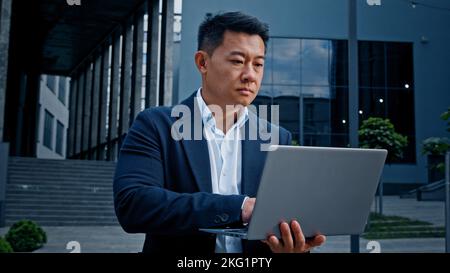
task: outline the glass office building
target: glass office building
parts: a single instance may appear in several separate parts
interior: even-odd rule
[[[194,1],[183,1],[183,21],[181,33],[180,57],[176,62],[179,68],[178,90],[174,90],[179,103],[201,85],[200,77],[193,63],[193,56],[196,50],[198,26],[206,14],[222,11],[241,11],[256,16],[270,25],[270,39],[267,50],[264,78],[260,92],[254,102],[255,105],[279,105],[281,125],[293,133],[294,144],[312,146],[348,147],[352,136],[358,133],[351,130],[350,101],[356,101],[358,108],[358,126],[369,117],[389,118],[397,131],[409,139],[403,158],[385,166],[383,177],[387,191],[413,188],[429,182],[427,175],[427,159],[421,152],[423,139],[433,136],[448,136],[445,123],[439,119],[441,113],[447,110],[450,104],[449,76],[448,72],[450,35],[446,28],[450,23],[450,4],[444,0],[434,0],[432,5],[413,5],[408,1],[397,0],[381,1],[381,6],[373,6],[362,0],[357,2],[358,84],[357,92],[358,98],[351,96],[349,80],[349,0],[258,0],[237,1],[198,0]]]

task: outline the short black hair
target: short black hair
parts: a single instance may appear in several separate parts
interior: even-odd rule
[[[251,35],[259,35],[262,39],[266,49],[269,38],[269,27],[267,24],[260,21],[255,17],[239,12],[227,12],[225,13],[219,13],[214,15],[214,16],[209,13],[205,17],[204,21],[200,24],[198,34],[198,50],[203,50],[212,55],[215,49],[222,44],[225,31],[242,32]]]

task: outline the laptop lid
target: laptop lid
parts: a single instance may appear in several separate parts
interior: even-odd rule
[[[311,237],[319,233],[326,235],[340,235],[361,234],[364,229],[382,171],[387,154],[386,150],[341,148],[286,146],[274,145],[268,153],[257,195],[257,199],[250,224],[248,230],[247,239],[258,240],[267,238],[267,234],[273,234],[280,238],[279,229],[279,223],[283,220],[289,222],[293,219],[298,220],[306,237]]]

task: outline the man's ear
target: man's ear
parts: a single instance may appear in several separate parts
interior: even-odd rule
[[[207,72],[207,66],[208,54],[204,51],[197,51],[195,55],[195,63],[199,71],[203,74]]]

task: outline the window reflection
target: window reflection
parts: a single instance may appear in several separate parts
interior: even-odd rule
[[[307,85],[329,85],[329,55],[330,41],[324,40],[302,40],[302,49],[301,53],[302,65],[301,75],[302,79],[302,84]]]
[[[273,39],[272,43],[273,47],[273,84],[291,84],[300,85],[300,39]]]
[[[347,95],[348,91],[347,45],[346,41],[288,39],[282,38],[272,38],[267,50],[265,65],[265,73],[262,87],[253,105],[269,104],[280,105],[280,125],[289,130],[293,135],[293,139],[298,143],[305,145],[336,146],[348,146],[348,123],[341,122],[348,119],[348,99]],[[303,142],[301,135],[303,131]]]
[[[359,101],[360,111],[359,115],[360,119],[360,124],[364,120],[370,117],[376,117],[389,118],[395,127],[396,131],[408,137],[408,145],[404,153],[404,157],[396,162],[409,163],[414,163],[416,160],[415,138],[414,97],[413,64],[413,56],[412,43],[386,42],[380,42],[364,41],[359,43],[359,60],[360,82]]]

